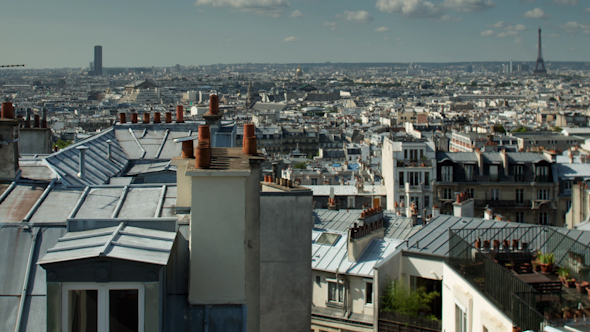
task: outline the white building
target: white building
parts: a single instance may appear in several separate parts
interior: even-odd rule
[[[415,203],[418,214],[431,215],[431,207],[434,197],[434,183],[436,179],[436,154],[434,142],[424,139],[420,139],[410,136],[393,136],[389,138],[385,138],[382,151],[382,171],[387,193],[387,209],[392,210],[403,205],[405,209],[399,211],[406,215],[410,216],[410,203]]]

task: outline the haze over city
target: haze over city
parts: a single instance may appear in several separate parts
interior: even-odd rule
[[[543,27],[545,61],[584,61],[590,53],[590,6],[586,1],[570,0],[410,0],[334,1],[268,0],[106,1],[97,2],[64,0],[48,1],[31,0],[3,4],[4,18],[0,23],[5,47],[0,50],[1,64],[25,63],[29,68],[87,67],[92,54],[89,50],[95,45],[104,46],[105,67],[194,65],[253,62],[259,63],[366,62],[444,62],[467,61],[535,61],[537,28]]]

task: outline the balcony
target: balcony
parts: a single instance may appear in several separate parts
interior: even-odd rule
[[[397,167],[432,167],[432,161],[431,159],[419,160],[414,160],[406,159],[404,160],[398,160],[397,163]]]
[[[542,274],[535,271],[535,252],[554,253],[554,267],[568,268],[569,278],[573,278],[580,284],[585,281],[590,281],[590,266],[584,257],[590,257],[590,249],[588,244],[581,243],[549,227],[525,226],[523,227],[499,227],[453,230],[449,230],[449,265],[485,297],[512,320],[514,325],[526,330],[541,331],[547,326],[582,325],[586,327],[590,325],[590,314],[578,307],[590,308],[590,300],[583,286],[580,292],[559,279],[554,273]],[[497,246],[490,246],[497,241]]]
[[[478,207],[483,207],[488,206],[492,208],[530,208],[531,206],[531,202],[530,200],[526,200],[521,203],[517,203],[515,200],[476,200],[475,202],[475,206]]]

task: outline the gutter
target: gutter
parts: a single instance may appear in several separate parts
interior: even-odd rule
[[[29,278],[31,269],[31,265],[33,261],[34,251],[36,244],[38,232],[33,229],[32,232],[32,241],[29,254],[28,263],[26,268],[24,280],[21,293],[21,297],[19,305],[14,332],[19,332],[21,329],[23,313],[26,299],[26,296],[28,289]]]

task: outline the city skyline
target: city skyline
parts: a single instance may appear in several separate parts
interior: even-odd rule
[[[5,8],[11,15],[0,23],[4,31],[11,31],[3,37],[7,46],[0,51],[0,64],[24,63],[30,68],[87,67],[93,56],[92,46],[103,45],[103,67],[173,66],[178,63],[182,65],[205,65],[219,63],[244,63],[405,62],[521,61],[534,62],[536,58],[538,26],[543,29],[543,52],[545,61],[586,61],[590,50],[590,5],[576,0],[376,0],[370,2],[321,0],[250,0],[144,1],[140,6],[129,2],[105,1],[103,6],[94,6],[88,2],[60,0],[49,3],[38,1],[10,3]]]

